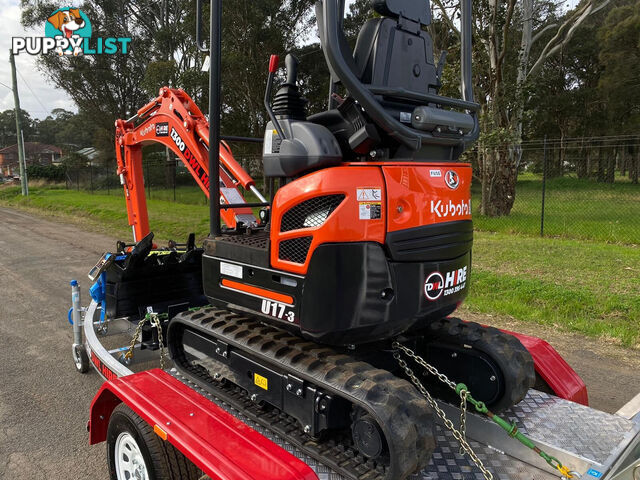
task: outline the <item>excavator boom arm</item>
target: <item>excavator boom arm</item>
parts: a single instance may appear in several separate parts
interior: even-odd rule
[[[133,228],[134,241],[140,240],[150,232],[142,164],[142,147],[155,143],[163,144],[174,152],[187,168],[205,194],[209,198],[208,139],[209,125],[206,118],[194,102],[183,90],[163,87],[158,97],[140,109],[131,120],[116,120],[116,152],[119,176],[124,189],[129,223]],[[220,152],[220,203],[237,205],[247,203],[238,187],[253,191],[262,200],[254,181],[235,159],[228,145],[222,141]],[[221,209],[221,218],[229,228],[236,228],[240,222],[248,226],[259,223],[251,208],[241,207]]]

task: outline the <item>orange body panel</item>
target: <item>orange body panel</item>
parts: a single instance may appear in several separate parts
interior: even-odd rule
[[[415,165],[411,164],[382,166],[387,189],[388,215],[387,231],[390,232],[451,221],[471,220],[471,190],[472,170],[469,164],[452,163],[448,164],[439,163]]]
[[[471,168],[470,164],[452,163],[351,163],[338,167],[324,169],[304,176],[279,189],[272,204],[271,254],[271,267],[298,274],[305,274],[315,248],[324,243],[353,242],[369,241],[384,244],[386,233],[440,223],[471,219]],[[290,209],[311,198],[334,194],[345,194],[345,199],[321,226],[281,232],[282,217]],[[280,259],[280,243],[288,239],[313,236],[304,265]],[[380,219],[363,219],[361,209],[374,204],[380,204]],[[379,198],[373,199],[370,195],[374,189],[379,191]],[[364,190],[364,198],[357,197]]]
[[[294,300],[291,296],[257,287],[226,279],[221,279],[221,286],[234,290],[265,298],[290,305],[294,305]]]
[[[271,264],[273,268],[300,274],[306,274],[312,253],[318,245],[326,243],[368,241],[384,243],[386,228],[386,204],[384,180],[381,169],[376,166],[354,168],[349,166],[324,169],[304,176],[280,188],[275,196],[272,206],[272,221],[270,237],[271,243]],[[300,203],[315,197],[335,194],[344,194],[345,199],[321,226],[284,232],[280,231],[283,214]],[[314,236],[304,265],[279,259],[279,250],[281,241],[308,236]],[[381,218],[363,221],[360,216],[360,203],[380,203]],[[380,198],[369,202],[359,202],[357,198],[358,189],[376,190],[380,192]]]

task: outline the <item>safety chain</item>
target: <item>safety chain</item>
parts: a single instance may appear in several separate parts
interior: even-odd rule
[[[466,389],[462,389],[460,393],[461,402],[460,407],[460,426],[459,430],[461,434],[462,438],[466,440],[466,423],[467,401],[468,392]],[[460,455],[464,455],[464,450],[462,445],[459,450]]]
[[[162,327],[160,319],[158,314],[152,313],[154,314],[150,314],[152,318],[151,320],[151,324],[156,326],[157,330],[158,340],[158,344],[160,351],[160,369],[163,370],[165,369],[166,350],[163,343],[163,338]]]
[[[416,376],[413,371],[401,357],[399,351],[401,351],[418,363],[444,383],[455,390],[456,385],[432,366],[428,364],[411,350],[395,341],[393,344],[394,352],[393,356],[401,367],[443,422],[446,428],[450,430],[461,446],[461,451],[466,452],[479,469],[482,471],[483,475],[486,480],[493,480],[493,474],[485,467],[483,463],[466,440],[464,435],[465,427],[461,426],[461,430],[457,430],[451,421]],[[466,398],[466,393],[460,396]],[[464,418],[461,413],[461,420]]]
[[[156,328],[158,333],[158,343],[160,350],[160,367],[163,371],[165,368],[165,363],[166,351],[163,342],[162,328],[161,324],[160,315],[153,313],[147,313],[143,319],[141,319],[137,326],[127,351],[124,356],[125,360],[130,360],[133,356],[136,342],[139,340],[143,327],[148,321],[151,326]]]
[[[564,479],[581,478],[577,472],[571,471],[556,458],[549,455],[543,451],[528,438],[519,431],[515,422],[511,424],[489,410],[483,402],[474,399],[466,386],[461,383],[457,385],[409,348],[395,341],[392,345],[394,349],[394,357],[419,391],[426,397],[427,401],[461,445],[460,453],[466,452],[482,472],[486,480],[493,480],[493,475],[484,466],[466,440],[466,418],[467,402],[471,403],[479,413],[484,414],[506,431],[509,436],[516,439],[529,448],[533,450],[553,468],[559,471]],[[460,430],[456,430],[452,422],[447,418],[445,413],[438,405],[408,365],[400,356],[400,352],[403,353],[455,391],[461,398]]]

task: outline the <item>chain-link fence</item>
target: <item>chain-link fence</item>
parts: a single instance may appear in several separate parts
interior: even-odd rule
[[[482,177],[476,161],[474,176],[474,222],[477,229],[484,230],[584,239],[631,244],[640,244],[640,136],[617,136],[609,137],[536,140],[523,142],[517,149],[515,145],[505,147],[502,153],[513,153],[518,175],[513,206],[508,215],[493,218],[480,214],[482,186]]]
[[[145,192],[148,199],[160,200],[190,204],[207,204],[208,199],[182,161],[178,160],[172,154],[168,158],[164,153],[160,155],[145,155],[143,159],[143,168]],[[114,160],[113,165],[105,166],[101,165],[85,164],[73,166],[67,166],[65,174],[65,183],[67,189],[86,191],[93,194],[123,195],[123,190],[116,172],[117,168]],[[234,155],[238,162],[254,179],[259,189],[262,189],[263,179],[261,156],[254,154]]]
[[[484,216],[481,211],[482,177],[478,164],[476,152],[470,152],[469,156],[474,166],[473,203],[474,223],[477,229],[482,230],[584,239],[631,244],[640,244],[640,136],[625,136],[527,141],[518,147],[512,145],[503,148],[517,154],[518,175],[513,206],[508,215],[497,217]],[[163,151],[155,151],[144,154],[143,167],[147,198],[192,204],[207,204],[207,199],[181,161]],[[82,165],[66,170],[66,188],[117,195],[123,195],[114,163],[110,166]],[[256,181],[259,189],[263,189],[263,174],[261,157],[254,147],[247,149],[234,149],[234,156]],[[249,194],[248,201],[256,201]]]

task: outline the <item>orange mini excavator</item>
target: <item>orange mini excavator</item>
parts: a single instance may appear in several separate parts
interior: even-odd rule
[[[439,96],[445,56],[434,62],[431,38],[424,28],[431,22],[429,0],[372,0],[378,16],[364,24],[352,52],[343,33],[344,0],[319,0],[316,14],[322,47],[331,76],[329,110],[309,115],[296,83],[298,60],[289,54],[286,59],[286,79],[273,96],[272,89],[278,68],[277,57],[271,60],[264,103],[269,119],[262,142],[264,170],[269,193],[267,202],[220,137],[220,49],[212,51],[210,124],[185,91],[165,88],[131,120],[117,120],[118,171],[124,188],[136,245],[121,245],[121,252],[106,271],[107,314],[137,319],[149,308],[161,315],[173,364],[180,372],[238,409],[260,418],[304,451],[330,459],[332,450],[350,451],[363,462],[348,475],[354,478],[403,478],[427,464],[435,445],[433,412],[398,363],[398,345],[408,348],[456,382],[464,382],[476,398],[496,412],[520,401],[535,381],[533,359],[515,336],[450,317],[468,293],[471,270],[471,166],[457,159],[478,136],[478,106],[473,99],[471,75],[471,0],[462,0],[461,99]],[[192,235],[185,246],[162,252],[154,251],[145,202],[141,147],[156,142],[167,146],[182,160],[211,201],[211,234],[198,249]],[[447,398],[436,376],[420,378],[432,393]],[[247,203],[245,193],[252,192],[259,202]],[[335,93],[340,85],[346,93],[342,98]]]

